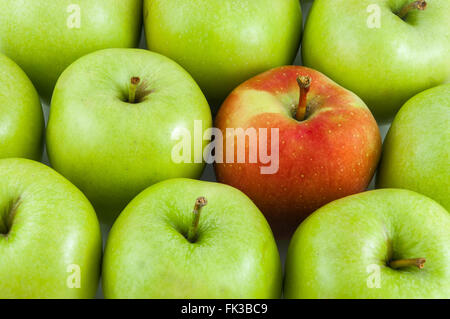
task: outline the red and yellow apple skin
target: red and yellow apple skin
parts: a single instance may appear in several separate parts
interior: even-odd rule
[[[249,196],[263,212],[277,237],[284,238],[290,236],[303,219],[320,207],[336,199],[364,191],[372,178],[378,163],[381,151],[381,137],[376,121],[363,101],[353,93],[340,86],[319,72],[308,68],[297,66],[285,66],[268,71],[247,81],[234,90],[224,102],[216,118],[215,126],[221,130],[226,138],[226,128],[240,128],[245,129],[253,127],[259,132],[259,128],[268,128],[267,148],[270,154],[270,128],[279,128],[279,169],[275,174],[267,175],[261,174],[260,168],[268,165],[261,163],[259,156],[257,163],[248,163],[249,149],[248,138],[246,144],[246,163],[225,163],[226,157],[218,148],[216,158],[224,158],[224,163],[216,163],[215,170],[219,181],[236,187]],[[295,113],[298,106],[300,91],[297,81],[298,76],[309,76],[311,80],[307,101],[308,111],[304,121],[295,120]],[[235,156],[239,145],[235,142]],[[222,145],[226,153],[226,140]]]

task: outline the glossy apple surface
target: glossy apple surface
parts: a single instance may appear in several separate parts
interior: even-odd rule
[[[450,148],[450,83],[427,90],[415,96],[404,105],[396,116],[390,128],[384,143],[382,160],[377,175],[377,187],[382,188],[392,187],[409,189],[423,194],[437,201],[450,211],[450,164],[449,160]]]
[[[97,212],[114,215],[125,207],[131,199],[148,186],[166,179],[178,177],[199,178],[204,167],[203,158],[195,164],[194,139],[194,121],[200,120],[204,131],[211,126],[211,114],[207,101],[198,86],[187,72],[172,60],[150,51],[137,49],[107,49],[87,55],[78,60],[67,69],[59,79],[53,96],[47,133],[48,154],[52,166],[82,190],[96,207]],[[181,142],[173,137],[183,130],[189,132],[192,151],[188,162],[177,163],[172,156],[173,148]],[[135,103],[129,103],[130,79],[138,76],[141,81],[137,90]],[[203,132],[200,127],[200,145]]]
[[[304,64],[322,72],[341,85],[355,93],[362,98],[379,121],[386,121],[392,118],[404,103],[416,94],[447,81],[450,77],[450,20],[448,16],[450,9],[450,0],[427,0],[426,10],[412,10],[402,19],[398,14],[405,5],[414,2],[410,0],[363,0],[359,1],[337,0],[319,0],[314,2],[306,24],[302,46],[302,53]]]
[[[220,1],[198,0],[144,0],[144,19],[147,42],[149,49],[172,58],[186,69],[195,78],[210,102],[220,104],[235,87],[252,76],[277,66],[291,64],[296,55],[300,40],[302,28],[302,16],[299,0],[274,1],[270,0],[224,0]]]
[[[0,158],[19,157],[40,160],[42,156],[43,146],[44,120],[39,97],[33,85],[24,72],[11,60],[0,53]]]
[[[264,217],[255,205],[241,192],[227,185],[186,179],[173,179],[156,184],[142,192],[129,204],[116,221],[110,233],[105,250],[103,266],[103,291],[106,298],[278,298],[281,294],[281,268],[279,254],[271,230]],[[192,241],[188,240],[189,229],[193,222],[193,212],[194,204],[199,197],[206,197],[207,205],[200,211],[197,234]]]
[[[284,294],[286,298],[356,298],[360,299],[371,298],[441,298],[450,299],[450,214],[441,206],[429,198],[411,191],[396,189],[381,189],[351,196],[335,201],[319,209],[300,225],[291,241],[287,255]],[[405,265],[404,259],[425,259],[422,270],[415,266]],[[402,259],[404,267],[399,267]]]
[[[56,82],[62,71],[74,61],[85,54],[105,48],[134,47],[138,46],[141,30],[142,0],[80,0],[76,1],[62,0],[55,1],[39,0],[1,0],[0,5],[0,51],[8,56],[21,66],[31,79],[41,95],[49,100]]]
[[[271,70],[247,81],[234,90],[221,107],[215,121],[215,126],[221,129],[225,137],[227,128],[256,128],[274,128],[279,130],[279,170],[273,174],[262,174],[260,168],[267,165],[263,164],[260,156],[257,163],[249,163],[249,142],[246,143],[246,163],[227,163],[224,154],[218,153],[218,157],[226,163],[216,163],[216,173],[219,181],[233,186],[241,190],[250,197],[266,216],[277,237],[287,237],[292,233],[303,219],[318,208],[331,201],[366,189],[375,171],[381,151],[381,139],[377,124],[367,107],[356,95],[341,87],[319,72],[304,67],[288,66]],[[310,76],[311,84],[307,98],[308,111],[304,120],[299,121],[294,117],[299,101],[299,87],[297,81],[298,76]],[[272,142],[269,133],[268,150]],[[235,143],[234,155],[239,152]],[[225,141],[225,153],[228,152]]]
[[[64,178],[45,165],[25,159],[1,159],[0,165],[0,298],[91,298],[95,296],[98,285],[102,244],[99,225],[95,212],[86,197],[75,187]]]

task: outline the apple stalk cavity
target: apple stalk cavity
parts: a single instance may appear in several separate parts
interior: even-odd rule
[[[21,203],[21,202],[20,198],[9,202],[9,203],[6,207],[3,214],[0,217],[0,235],[7,237],[11,229],[14,217]]]
[[[194,243],[197,237],[198,226],[200,217],[200,213],[202,208],[207,205],[207,201],[205,197],[200,197],[196,199],[195,205],[193,211],[194,218],[188,232],[187,238],[189,242]]]

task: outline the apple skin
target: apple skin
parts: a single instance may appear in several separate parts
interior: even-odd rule
[[[44,0],[1,0],[0,5],[0,51],[8,56],[21,66],[31,79],[41,95],[48,101],[51,96],[56,81],[65,68],[81,56],[104,48],[137,47],[139,43],[142,21],[142,0],[79,0],[75,1],[67,0],[52,1]],[[80,28],[68,28],[73,25],[73,16],[76,12],[70,10],[74,5],[78,5],[80,9]]]
[[[291,241],[287,254],[284,293],[285,297],[310,299],[323,298],[362,299],[375,298],[405,299],[416,298],[450,298],[450,214],[441,206],[429,198],[409,190],[393,189],[381,189],[350,196],[333,202],[321,208],[305,220],[299,227]],[[388,266],[390,259],[425,258],[426,262],[423,269],[413,267],[394,269]],[[379,288],[373,287],[373,276],[375,268],[379,269]]]
[[[421,193],[435,200],[450,211],[450,199],[449,195],[450,185],[449,153],[450,147],[450,129],[449,125],[450,113],[450,84],[446,84],[425,91],[412,98],[404,105],[396,116],[390,128],[384,143],[383,152],[380,168],[377,174],[377,188],[405,188]]]
[[[83,191],[93,204],[102,220],[108,223],[141,191],[152,184],[166,179],[178,177],[199,178],[203,170],[205,162],[195,163],[175,163],[172,159],[172,149],[180,141],[172,139],[174,133],[181,128],[188,130],[194,137],[194,120],[202,120],[203,131],[212,126],[210,108],[202,92],[189,74],[180,66],[168,58],[146,50],[134,49],[106,49],[82,57],[66,69],[58,81],[53,95],[47,132],[47,149],[51,165]],[[126,102],[130,79],[136,76],[140,77],[143,83],[147,83],[150,94],[139,103],[133,104]],[[209,142],[204,139],[203,148]]]
[[[0,298],[93,298],[97,290],[100,273],[100,264],[102,244],[99,224],[95,212],[86,197],[75,187],[63,177],[47,166],[29,159],[0,159]],[[80,266],[80,288],[70,288],[67,284],[71,273],[67,267],[74,264]],[[16,209],[12,219],[9,214],[15,203]]]
[[[270,0],[224,0],[220,1],[198,0],[144,0],[144,25],[149,49],[172,58],[186,69],[195,79],[211,103],[220,105],[233,88],[254,75],[274,67],[291,64],[295,58],[300,41],[302,29],[302,14],[299,0],[274,1]]]
[[[32,159],[39,161],[42,156],[43,147],[44,119],[39,97],[32,83],[18,65],[4,55],[0,54],[0,158],[16,157],[20,157]]]
[[[151,186],[136,197],[119,216],[110,233],[105,250],[102,278],[103,290],[105,298],[279,298],[281,294],[282,271],[277,247],[269,226],[258,208],[241,192],[229,186],[217,183],[185,179],[173,179]],[[202,195],[209,201],[200,214],[197,240],[192,243],[185,238],[193,219],[193,210],[196,199]]]
[[[302,45],[302,54],[304,65],[319,70],[341,85],[355,93],[363,99],[379,122],[389,121],[407,100],[418,93],[448,81],[450,77],[450,21],[447,16],[450,11],[450,0],[427,0],[428,6],[424,11],[410,11],[405,22],[393,12],[399,11],[404,5],[413,0],[363,0],[359,1],[337,0],[331,1],[319,0],[314,2],[305,27]],[[366,10],[376,4],[380,10],[380,28],[369,28],[367,22],[373,13]]]
[[[267,165],[260,163],[248,163],[248,144],[246,151],[246,163],[216,163],[215,167],[218,181],[234,186],[249,196],[265,215],[277,238],[289,237],[303,219],[318,208],[331,201],[366,189],[375,171],[381,151],[381,139],[377,123],[364,103],[354,94],[338,85],[319,72],[301,66],[287,66],[268,71],[247,81],[233,91],[221,107],[215,121],[215,125],[226,136],[226,128],[279,128],[279,169],[277,173],[269,175],[262,175],[259,167]],[[299,88],[296,80],[299,75],[309,75],[312,80],[308,98],[311,114],[305,121],[299,122],[292,115],[293,109],[297,107],[299,98]],[[218,158],[225,157],[218,151]],[[235,142],[235,155],[237,146]],[[224,147],[226,153],[226,141]]]

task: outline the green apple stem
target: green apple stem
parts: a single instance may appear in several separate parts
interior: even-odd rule
[[[205,197],[200,197],[196,199],[196,200],[193,212],[194,216],[194,218],[188,232],[187,238],[189,242],[194,242],[197,236],[198,224],[199,224],[200,214],[202,208],[207,205],[207,201]]]
[[[298,76],[297,78],[297,82],[299,86],[300,90],[299,103],[297,109],[296,115],[296,119],[299,121],[303,121],[305,119],[307,110],[307,96],[310,88],[311,82],[312,81],[310,76]]]
[[[398,16],[402,19],[404,19],[408,14],[410,12],[414,10],[425,10],[427,6],[427,2],[424,0],[418,0],[410,3],[408,3],[399,11]]]
[[[129,91],[129,95],[128,102],[131,103],[135,103],[136,101],[136,95],[137,89],[141,81],[139,77],[132,77],[130,82]]]
[[[396,260],[389,262],[389,266],[394,269],[409,267],[414,266],[418,267],[420,269],[424,268],[424,263],[425,265],[426,259],[424,258],[413,258],[411,259],[404,259]]]

